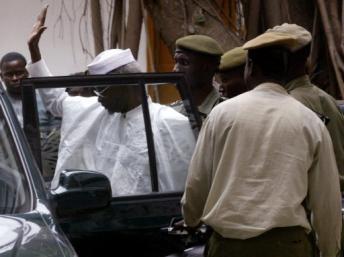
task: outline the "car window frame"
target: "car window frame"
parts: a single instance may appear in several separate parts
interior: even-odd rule
[[[118,85],[135,86],[140,86],[141,90],[142,107],[146,133],[152,190],[152,193],[164,193],[159,191],[154,142],[150,119],[147,94],[144,86],[151,84],[162,86],[169,83],[176,85],[188,116],[190,124],[193,124],[193,129],[196,139],[201,128],[202,120],[194,104],[185,82],[184,73],[176,72],[168,72],[164,73],[140,73],[118,74],[71,76],[57,76],[30,78],[21,81],[23,98],[23,109],[24,131],[29,140],[29,144],[35,157],[37,163],[42,171],[40,141],[40,131],[35,90],[41,88],[63,88],[99,86],[106,85],[114,86]],[[135,197],[140,195],[133,195]]]
[[[14,145],[13,150],[18,157],[14,159],[16,159],[19,171],[25,178],[28,189],[30,203],[28,208],[30,212],[36,208],[36,198],[39,197],[39,193],[34,185],[34,181],[38,179],[35,176],[31,171],[37,168],[34,163],[29,161],[30,157],[33,158],[29,150],[16,115],[2,83],[0,81],[0,110],[3,114],[5,122],[9,129],[10,139]]]

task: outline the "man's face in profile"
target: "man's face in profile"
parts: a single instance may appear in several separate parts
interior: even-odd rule
[[[210,56],[193,51],[185,49],[180,48],[176,47],[174,58],[175,60],[175,65],[173,71],[178,72],[184,72],[185,79],[188,86],[192,89],[203,90],[201,89],[207,81],[213,77],[217,68],[219,59],[218,57]]]
[[[21,94],[20,83],[21,80],[28,77],[28,73],[25,67],[25,63],[21,60],[14,60],[12,61],[5,62],[2,64],[1,71],[1,77],[6,86],[7,90],[10,94],[20,95]]]
[[[95,93],[98,97],[98,101],[104,108],[108,110],[109,113],[124,113],[130,110],[130,102],[131,104],[133,98],[137,97],[135,94],[134,90],[129,86],[119,85],[118,86],[106,87],[99,87],[95,92]]]
[[[177,47],[174,57],[175,61],[175,65],[173,71],[178,72],[183,72],[186,80],[187,85],[191,87],[197,87],[197,85],[201,84],[200,80],[201,81],[203,77],[203,72],[205,72],[202,68],[203,62],[197,53],[179,48]]]
[[[225,71],[219,73],[220,80],[221,82],[219,90],[220,94],[224,97],[231,98],[236,96],[247,91],[248,91],[248,89],[245,83],[244,78],[244,74],[245,66],[243,65],[239,67],[238,67]]]

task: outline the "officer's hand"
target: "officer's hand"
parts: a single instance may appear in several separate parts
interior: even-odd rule
[[[184,231],[184,230],[188,232],[190,234],[194,234],[197,230],[200,227],[198,226],[194,227],[190,227],[185,224],[183,219],[182,221],[181,219],[181,221],[176,222],[173,224],[173,228],[176,230]]]

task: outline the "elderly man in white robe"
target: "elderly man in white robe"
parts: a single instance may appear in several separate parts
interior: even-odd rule
[[[110,179],[113,196],[135,194],[150,193],[151,189],[148,154],[139,87],[114,86],[116,87],[107,87],[97,92],[98,97],[71,97],[62,89],[38,89],[47,108],[53,115],[62,117],[61,139],[59,151],[59,156],[53,180],[51,185],[53,189],[58,185],[59,175],[64,169],[84,169],[102,172]],[[195,140],[188,119],[169,107],[154,103],[148,98],[152,128],[154,138],[160,191],[183,191],[189,161],[194,149]],[[90,75],[100,74],[141,72],[138,64],[132,55],[130,49],[111,49],[100,53],[88,66],[88,71]],[[47,76],[51,75],[44,61],[41,56],[38,44],[42,33],[45,29],[44,24],[47,8],[45,8],[39,16],[28,41],[32,62],[27,67],[31,77]]]

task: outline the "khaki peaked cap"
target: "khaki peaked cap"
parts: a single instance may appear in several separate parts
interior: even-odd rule
[[[251,50],[265,47],[274,46],[279,46],[285,48],[291,52],[295,52],[300,49],[304,47],[310,43],[312,39],[312,37],[309,31],[299,25],[293,24],[284,23],[284,24],[277,26],[273,27],[272,29],[268,29],[266,32],[247,42],[242,47],[247,50]]]
[[[246,63],[247,50],[245,50],[241,47],[237,47],[228,51],[224,54],[222,55],[220,64],[219,69],[221,71],[229,70],[240,66]]]
[[[219,56],[223,54],[223,50],[216,40],[208,36],[202,35],[190,35],[180,38],[176,41],[176,46],[179,47],[189,50],[190,50],[210,55]]]

